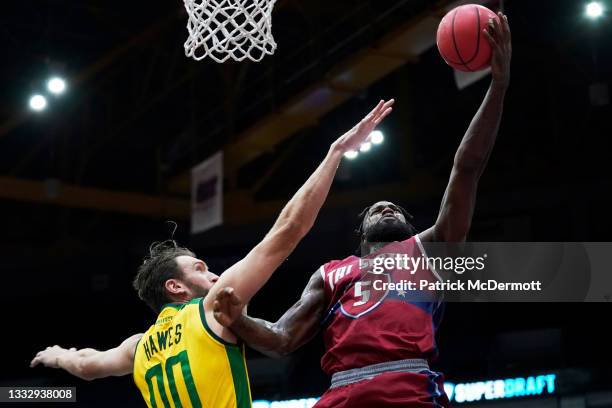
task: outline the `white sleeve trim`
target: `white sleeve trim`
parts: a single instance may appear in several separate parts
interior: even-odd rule
[[[422,254],[425,258],[429,258],[425,250],[421,240],[419,236],[419,234],[415,234],[415,239],[420,250]],[[438,281],[443,282],[443,280],[432,265],[431,268],[428,262],[427,267],[432,273]]]

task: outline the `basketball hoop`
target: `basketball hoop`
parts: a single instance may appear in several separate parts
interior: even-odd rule
[[[184,45],[186,56],[198,60],[208,57],[219,63],[224,62],[231,58],[236,61],[242,61],[246,59],[256,62],[261,61],[264,56],[273,54],[276,48],[271,28],[272,24],[271,14],[276,0],[184,0],[185,7],[189,17],[187,25],[189,36]]]

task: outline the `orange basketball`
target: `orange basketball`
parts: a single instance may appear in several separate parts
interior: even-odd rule
[[[439,52],[447,64],[460,71],[478,71],[486,68],[490,65],[491,55],[491,47],[483,31],[487,27],[489,19],[494,18],[499,22],[499,18],[494,12],[483,6],[474,4],[470,4],[457,7],[446,14],[439,25],[437,33],[437,44]]]

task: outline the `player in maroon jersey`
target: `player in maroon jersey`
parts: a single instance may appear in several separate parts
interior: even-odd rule
[[[300,299],[275,324],[241,314],[243,304],[230,287],[219,292],[214,305],[215,318],[256,349],[269,356],[285,355],[300,347],[322,329],[326,350],[321,362],[323,370],[332,376],[332,385],[315,406],[319,408],[344,407],[429,407],[448,406],[441,374],[429,370],[429,363],[436,355],[435,332],[440,320],[441,304],[436,293],[384,289],[382,284],[424,279],[434,282],[439,276],[425,265],[414,269],[412,273],[400,268],[375,271],[375,259],[404,254],[414,257],[425,256],[423,242],[452,242],[465,240],[471,224],[478,182],[494,145],[502,113],[504,96],[509,83],[511,48],[510,31],[506,16],[500,15],[501,24],[492,20],[486,33],[493,49],[491,84],[482,104],[461,142],[456,154],[449,181],[435,225],[418,234],[410,223],[410,216],[400,206],[381,200],[365,210],[359,232],[361,257],[351,256],[342,260],[328,262],[313,274]]]

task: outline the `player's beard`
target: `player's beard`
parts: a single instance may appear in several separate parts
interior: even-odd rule
[[[372,243],[402,241],[407,239],[414,235],[415,231],[413,227],[409,224],[396,219],[394,220],[384,220],[382,217],[378,222],[371,226],[364,233],[364,237],[366,241]]]
[[[206,289],[194,284],[189,284],[189,289],[191,290],[192,294],[192,298],[203,298],[207,296],[209,292],[209,289]]]

